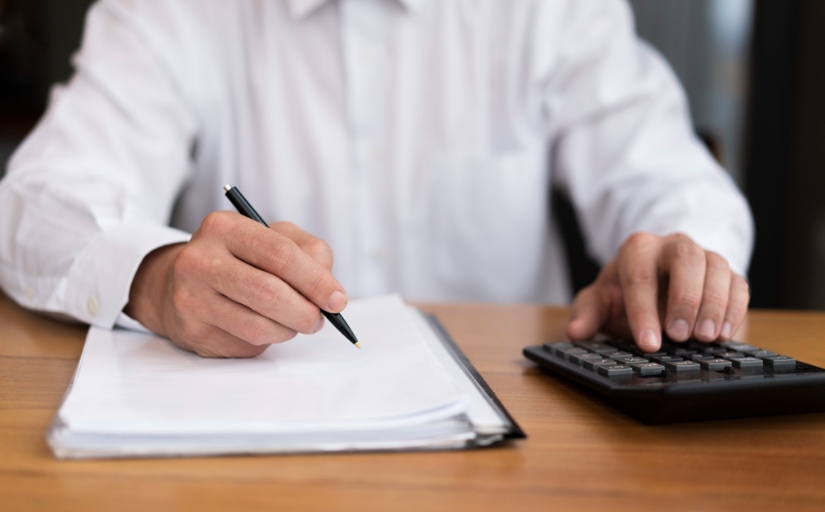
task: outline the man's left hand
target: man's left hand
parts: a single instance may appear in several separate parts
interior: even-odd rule
[[[619,250],[615,258],[603,268],[595,282],[581,291],[574,301],[571,320],[566,335],[575,340],[591,338],[598,332],[620,337],[633,338],[641,349],[647,352],[654,352],[660,348],[663,328],[668,337],[675,341],[684,341],[692,337],[703,342],[730,340],[744,321],[750,296],[748,283],[743,277],[731,271],[727,261],[718,254],[704,250],[683,233],[662,237],[646,233],[637,233],[630,236]]]

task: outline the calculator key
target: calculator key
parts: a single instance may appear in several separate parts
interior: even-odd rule
[[[736,352],[743,352],[748,351],[759,350],[759,348],[738,342],[727,342],[722,345],[729,350],[727,351]]]
[[[679,357],[685,357],[696,354],[697,352],[696,350],[692,350],[681,348],[673,351],[673,355]]]
[[[747,357],[744,353],[738,352],[726,352],[721,354],[717,354],[717,358],[722,358],[726,359],[739,358]]]
[[[763,367],[763,362],[760,358],[749,357],[733,357],[729,358],[735,368],[744,368]]]
[[[796,363],[796,359],[785,356],[777,355],[772,356],[767,356],[761,358],[767,366],[775,367],[795,367]]]
[[[574,348],[572,344],[565,342],[557,342],[555,343],[545,343],[543,346],[544,350],[552,353],[556,355],[561,355],[561,351]]]
[[[608,357],[613,354],[615,354],[619,352],[617,348],[609,346],[610,345],[605,345],[605,348],[599,349],[600,350],[595,350],[595,352],[603,356]]]
[[[643,376],[658,375],[662,373],[665,368],[660,364],[652,362],[646,362],[644,363],[639,363],[631,364],[631,368],[641,375]]]
[[[627,365],[643,364],[650,363],[650,361],[644,358],[638,357],[634,357],[630,358],[624,359],[624,364]]]
[[[598,366],[598,373],[609,377],[620,376],[632,375],[633,371],[631,368],[625,365],[617,365],[610,366]]]
[[[598,360],[592,359],[583,360],[582,363],[585,369],[596,370],[600,367],[607,366],[614,366],[618,364],[611,359],[603,358]]]
[[[601,341],[576,341],[572,343],[578,347],[583,348],[591,352],[595,352],[600,349],[609,348],[610,346],[605,343]]]
[[[719,358],[707,360],[705,359],[699,361],[700,367],[706,370],[711,371],[715,371],[724,370],[725,367],[731,367],[731,362],[725,359]]]
[[[584,360],[599,360],[603,357],[594,353],[589,352],[585,354],[574,354],[569,357],[569,360],[575,363],[582,364]]]
[[[681,372],[698,371],[700,368],[700,364],[694,361],[680,360],[682,361],[664,362],[665,366],[669,369],[676,372]]]
[[[655,362],[658,362],[662,364],[669,361],[680,361],[684,360],[682,358],[669,355],[664,355],[662,356],[651,356],[650,359]]]
[[[620,352],[616,354],[612,354],[608,357],[615,360],[618,362],[622,364],[625,360],[637,357],[633,355],[626,352]]]
[[[700,353],[702,354],[694,354],[690,356],[689,356],[691,360],[695,361],[713,359],[717,358],[714,355],[705,353]]]
[[[583,355],[589,353],[587,350],[581,348],[575,347],[576,348],[567,349],[562,351],[563,357],[569,360],[572,356],[577,355]]]
[[[763,357],[774,356],[778,355],[775,353],[770,351],[758,349],[759,350],[747,350],[743,351],[747,356],[754,357],[762,358]]]

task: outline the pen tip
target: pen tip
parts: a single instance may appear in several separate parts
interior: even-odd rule
[[[225,192],[228,192],[234,187],[230,184],[226,184],[223,188]]]
[[[354,345],[358,348],[360,349],[361,348],[359,343],[357,342],[355,342]]]

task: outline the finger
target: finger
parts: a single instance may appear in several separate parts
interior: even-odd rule
[[[600,284],[597,282],[580,291],[576,297],[572,306],[571,319],[568,325],[567,332],[567,336],[571,339],[576,340],[580,340],[592,338],[606,321],[609,313],[609,305],[605,304],[602,296],[600,296]]]
[[[272,322],[277,323],[293,331],[309,334],[316,332],[323,324],[323,317],[318,307],[282,280],[273,275],[227,255],[228,261],[213,265],[206,277],[207,283],[213,290],[254,314],[263,317]],[[241,338],[254,343],[251,339],[234,331],[229,331]],[[210,315],[224,313],[224,311],[211,311]],[[222,324],[217,326],[225,328]]]
[[[699,308],[701,303],[706,271],[706,252],[684,235],[678,235],[673,237],[669,237],[662,254],[662,268],[668,274],[669,280],[665,318],[666,332],[673,341],[684,341],[688,339],[693,331]]]
[[[210,214],[204,222],[218,225],[211,225],[207,228],[221,234],[227,248],[238,258],[281,279],[320,308],[330,312],[339,312],[346,306],[347,298],[343,288],[326,268],[298,247],[294,241],[251,220],[230,212],[222,212],[222,215]],[[238,217],[229,218],[230,214]]]
[[[661,345],[661,326],[659,321],[657,304],[658,284],[658,253],[660,246],[658,239],[652,235],[638,233],[631,236],[621,249],[618,258],[618,273],[629,326],[638,346],[645,351],[652,352],[658,350]]]
[[[294,241],[300,248],[316,261],[330,271],[333,265],[333,253],[329,245],[321,239],[314,236],[306,232],[294,224],[289,222],[270,223],[270,228]]]
[[[729,299],[725,316],[720,332],[719,339],[725,341],[730,340],[741,326],[746,316],[750,295],[749,284],[743,277],[736,274],[732,274],[730,285]]]
[[[260,314],[217,293],[213,293],[213,297],[209,301],[209,317],[202,321],[207,324],[218,328],[252,345],[268,345],[289,340],[296,336],[296,331]],[[313,330],[317,332],[323,325],[323,316]]]
[[[702,293],[702,299],[694,330],[694,337],[700,341],[709,342],[717,339],[721,330],[727,308],[731,282],[731,272],[727,261],[717,253],[706,252],[706,268],[704,286]]]
[[[269,345],[253,345],[214,326],[200,322],[188,324],[182,332],[172,336],[172,340],[180,347],[189,351],[194,352],[203,357],[218,358],[246,358],[255,357],[263,353]]]

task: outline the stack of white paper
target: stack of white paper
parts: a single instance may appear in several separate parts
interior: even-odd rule
[[[186,455],[459,447],[477,436],[476,426],[493,433],[502,430],[501,420],[434,338],[417,312],[409,308],[396,296],[351,302],[345,313],[347,320],[359,338],[362,349],[355,348],[329,324],[319,333],[270,347],[263,355],[252,359],[206,359],[179,349],[166,339],[131,331],[90,329],[75,377],[47,438],[58,458]]]

